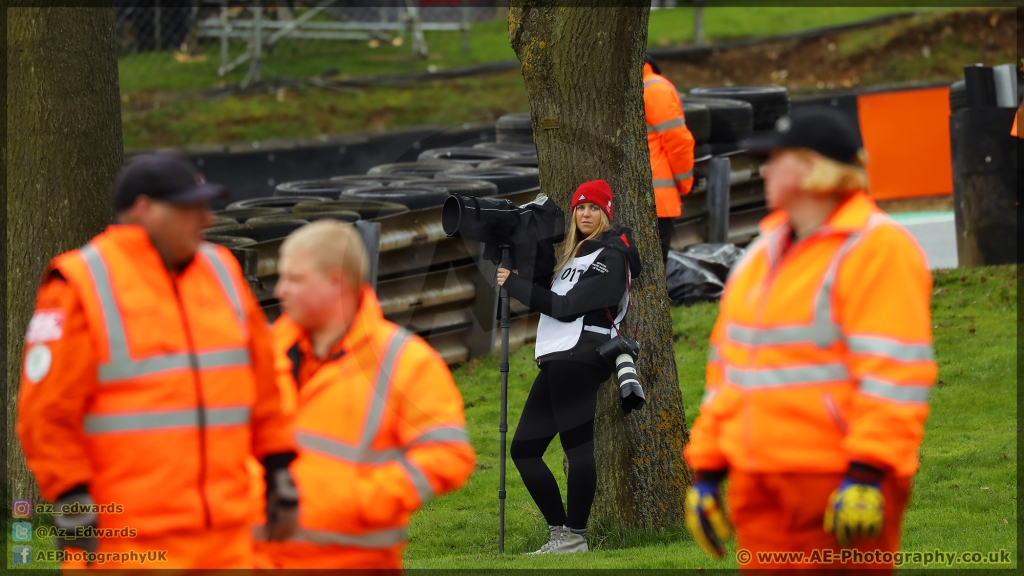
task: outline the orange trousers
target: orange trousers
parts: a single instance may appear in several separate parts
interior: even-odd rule
[[[62,570],[71,570],[89,568],[113,573],[121,569],[141,568],[163,570],[222,569],[252,569],[254,560],[252,535],[248,526],[173,533],[158,536],[129,538],[103,538],[98,541],[96,560],[88,567],[85,560],[79,558],[62,562]]]
[[[834,537],[823,530],[824,514],[829,496],[840,484],[844,474],[779,473],[769,474],[753,474],[730,470],[729,475],[728,500],[729,515],[736,534],[737,563],[742,570],[755,569],[782,574],[798,569],[835,575],[844,572],[852,574],[868,569],[880,570],[879,574],[892,573],[894,564],[890,554],[899,551],[901,524],[911,491],[911,478],[890,478],[883,481],[882,490],[885,501],[883,530],[879,538],[854,541],[850,549],[842,550]]]
[[[325,546],[307,542],[268,542],[257,539],[255,543],[256,568],[285,569],[350,569],[400,571],[402,567],[402,554],[404,544],[387,549],[369,549],[346,546],[329,545]]]

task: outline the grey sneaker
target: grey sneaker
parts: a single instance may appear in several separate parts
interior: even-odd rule
[[[588,546],[585,537],[585,533],[579,534],[565,527],[562,538],[549,549],[548,553],[557,554],[567,554],[579,552],[588,552]]]
[[[557,545],[568,531],[568,529],[564,526],[557,526],[549,525],[550,538],[548,542],[535,552],[527,553],[528,555],[545,554],[550,552],[553,547]]]

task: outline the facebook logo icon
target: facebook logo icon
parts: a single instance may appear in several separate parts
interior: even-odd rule
[[[32,560],[31,554],[32,550],[31,546],[12,546],[12,564],[17,565],[24,565],[31,564]]]

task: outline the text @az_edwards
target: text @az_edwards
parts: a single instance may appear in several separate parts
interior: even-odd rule
[[[68,540],[98,538],[135,538],[137,535],[137,529],[128,527],[116,528],[98,528],[90,526],[78,526],[73,530],[69,530],[53,526],[38,526],[35,530],[36,537],[41,538],[56,538]]]
[[[949,566],[956,564],[1012,564],[1012,553],[1004,549],[994,552],[947,552],[940,550],[924,552],[900,551],[901,552],[863,551],[852,549],[834,550],[828,548],[809,552],[756,552],[758,563],[768,564],[891,564],[898,566],[905,564],[921,565],[942,564]],[[736,554],[737,564],[744,565],[749,564],[753,558],[752,552],[741,548]]]
[[[104,504],[83,504],[75,503],[58,505],[45,503],[36,504],[35,509],[35,514],[46,514],[55,516],[68,515],[91,514],[123,514],[124,510],[124,506],[116,503]]]

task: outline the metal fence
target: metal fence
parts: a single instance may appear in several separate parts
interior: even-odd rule
[[[468,37],[473,23],[493,20],[498,12],[495,0],[312,0],[267,0],[259,2],[242,2],[227,0],[123,0],[116,2],[117,34],[120,49],[122,85],[166,89],[204,87],[197,84],[239,80],[228,76],[233,71],[247,72],[246,80],[303,75],[302,61],[339,52],[340,42],[364,42],[372,49],[383,45],[406,46],[414,56],[427,57],[429,50],[423,32],[433,30],[462,31],[464,50],[468,49]],[[204,83],[194,78],[177,87],[171,80],[182,74],[182,70],[164,70],[173,63],[206,63],[188,71],[204,77]]]

